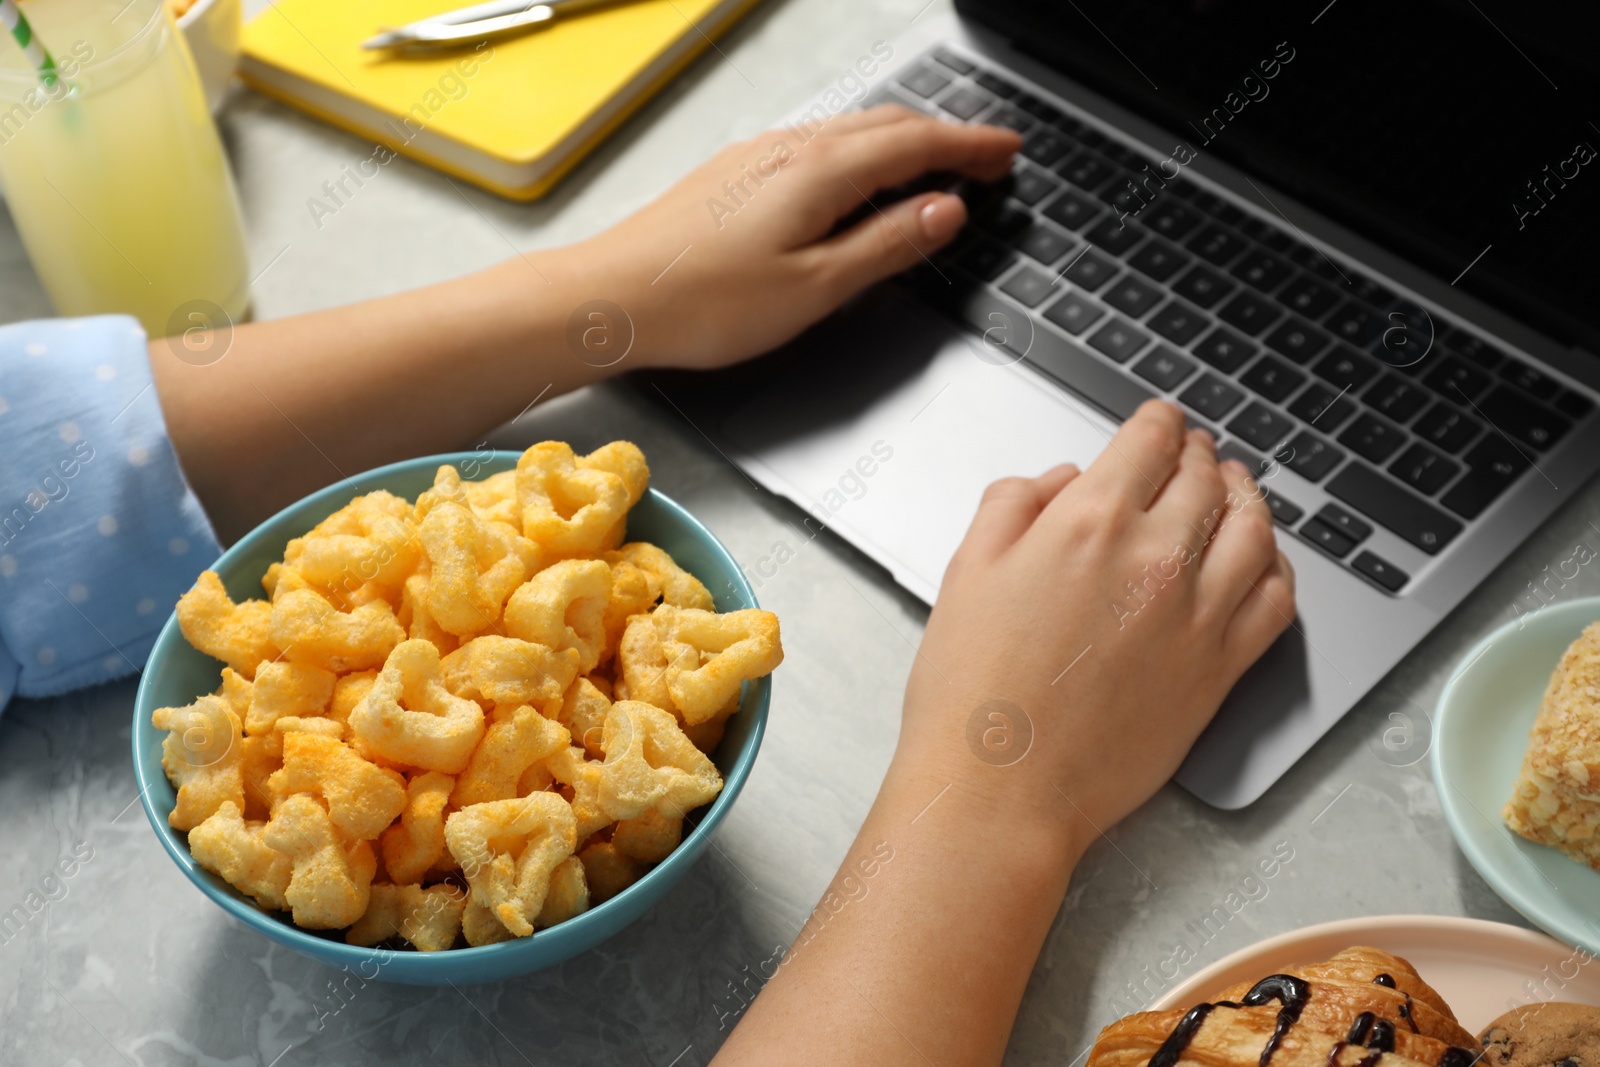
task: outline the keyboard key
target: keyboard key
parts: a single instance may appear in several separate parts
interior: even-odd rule
[[[1355,570],[1366,576],[1391,593],[1397,592],[1408,582],[1409,576],[1375,554],[1369,551],[1363,551],[1354,558],[1351,565]]]
[[[971,242],[956,255],[956,263],[969,273],[984,281],[994,281],[1018,259],[1013,251],[986,239],[980,238]]]
[[[1360,389],[1380,371],[1378,365],[1344,346],[1340,346],[1317,362],[1312,369],[1317,376],[1341,388]]]
[[[1593,409],[1594,405],[1590,400],[1570,390],[1565,390],[1555,399],[1555,406],[1558,410],[1574,419],[1584,419]]]
[[[1026,356],[1028,363],[1120,420],[1130,418],[1140,405],[1157,396],[1149,387],[1074,342],[1069,341],[1049,330],[1037,330]],[[992,324],[987,316],[1004,308],[977,300],[962,308],[962,317],[975,328],[983,330]]]
[[[1011,195],[1021,202],[1029,206],[1034,206],[1061,186],[1059,182],[1047,172],[1035,167],[1019,167],[1013,172]]]
[[[1208,373],[1194,383],[1180,395],[1179,400],[1201,415],[1217,422],[1242,401],[1244,397],[1243,391],[1213,374]]]
[[[1165,281],[1180,269],[1193,261],[1188,256],[1160,240],[1152,239],[1146,243],[1127,259],[1129,265],[1158,281]]]
[[[1133,366],[1133,371],[1162,390],[1170,392],[1175,389],[1198,368],[1195,362],[1165,346],[1159,346]]]
[[[1184,345],[1209,324],[1202,313],[1178,300],[1170,300],[1153,314],[1146,324],[1157,333],[1176,344]]]
[[[1022,109],[1046,122],[1054,123],[1065,117],[1057,108],[1045,101],[1033,95],[1023,92],[1014,98],[1016,102]]]
[[[1291,502],[1275,489],[1266,491],[1266,502],[1276,521],[1290,527],[1304,515],[1303,509]]]
[[[1258,335],[1283,315],[1271,301],[1244,290],[1225,303],[1218,313],[1222,319],[1249,335]]]
[[[1218,326],[1190,349],[1199,357],[1225,373],[1231,373],[1236,370],[1259,351],[1256,346],[1224,327]]]
[[[1311,319],[1318,319],[1338,301],[1337,292],[1310,275],[1303,274],[1291,281],[1275,294],[1275,299],[1292,311]]]
[[[976,75],[975,82],[990,93],[1005,99],[1009,99],[1015,96],[1020,91],[1017,86],[1006,79],[991,72],[985,71]]]
[[[1214,266],[1225,266],[1245,251],[1249,246],[1247,242],[1232,232],[1215,225],[1208,225],[1186,243],[1186,247]]]
[[[1105,315],[1105,311],[1086,298],[1075,292],[1069,292],[1045,310],[1043,314],[1045,318],[1073,335],[1078,335]]]
[[[940,108],[965,121],[969,121],[991,104],[991,99],[974,89],[962,86],[954,90],[939,101]]]
[[[1301,526],[1299,532],[1313,544],[1338,558],[1342,558],[1354,548],[1354,542],[1341,533],[1324,523],[1318,518],[1311,518]]]
[[[1025,135],[1021,152],[1027,158],[1043,166],[1049,166],[1064,157],[1074,146],[1070,138],[1050,127],[1041,125],[1034,128]]]
[[[1028,308],[1036,307],[1054,291],[1054,276],[1030,266],[1025,265],[1011,276],[1001,287],[1001,291]]]
[[[1169,197],[1155,204],[1142,218],[1148,228],[1170,240],[1180,240],[1195,229],[1201,222],[1200,216],[1182,203]]]
[[[1351,462],[1325,485],[1329,493],[1427,553],[1436,554],[1461,532],[1462,525],[1409,491],[1363,464]]]
[[[1084,235],[1088,240],[1114,255],[1121,256],[1139,244],[1145,237],[1144,231],[1136,225],[1109,215],[1087,230]]]
[[[1300,431],[1275,453],[1278,461],[1310,481],[1318,481],[1327,476],[1345,457],[1344,452],[1320,437],[1307,431]]]
[[[904,74],[897,80],[899,84],[922,98],[930,98],[951,84],[952,79],[927,66],[918,66]]]
[[[1003,241],[1007,241],[1030,227],[1034,220],[1033,214],[1021,205],[1008,199],[996,197],[991,201],[968,211],[973,226]]]
[[[985,123],[1011,129],[1020,133],[1025,133],[1036,125],[1035,120],[1019,109],[1009,104],[1002,103],[985,117]]]
[[[1337,337],[1359,348],[1364,348],[1377,339],[1381,332],[1372,310],[1360,302],[1347,300],[1332,314],[1322,324]]]
[[[1378,309],[1385,309],[1396,303],[1399,298],[1395,293],[1372,278],[1357,274],[1352,279],[1349,286],[1351,292],[1366,303]]]
[[[1267,452],[1293,428],[1293,421],[1260,402],[1252,402],[1241,413],[1228,423],[1228,429],[1249,444]]]
[[[1089,340],[1089,345],[1119,363],[1125,362],[1145,347],[1150,341],[1150,336],[1114,316],[1107,324],[1099,329]]]
[[[1130,273],[1121,278],[1101,296],[1108,304],[1134,318],[1139,318],[1165,296],[1160,289]]]
[[[1364,402],[1396,422],[1403,423],[1407,421],[1428,403],[1431,397],[1424,389],[1393,373],[1385,373],[1363,396]]]
[[[1072,190],[1066,190],[1043,209],[1044,216],[1070,230],[1077,230],[1091,222],[1101,214],[1102,209],[1091,200]]]
[[[1300,364],[1306,364],[1326,349],[1332,342],[1328,335],[1304,320],[1292,315],[1268,334],[1264,340],[1269,347]]]
[[[1226,295],[1236,288],[1235,284],[1225,279],[1220,275],[1203,266],[1197,265],[1172,284],[1173,291],[1203,308],[1209,308]]]
[[[1465,403],[1476,398],[1488,387],[1492,380],[1489,374],[1457,357],[1447,357],[1435,365],[1423,378],[1423,382],[1448,399],[1456,403]]]
[[[1087,248],[1076,257],[1065,271],[1065,277],[1087,291],[1091,292],[1099,288],[1120,272],[1120,267],[1116,262],[1092,248]]]
[[[1078,242],[1066,236],[1058,230],[1042,222],[1036,222],[1014,243],[1017,249],[1037,261],[1047,265],[1056,263],[1076,247]]]
[[[1460,465],[1421,443],[1412,443],[1388,469],[1405,483],[1426,495],[1433,495],[1460,471]]]
[[[943,65],[963,75],[969,75],[978,69],[975,64],[944,48],[940,48],[933,51],[933,58]]]
[[[1270,355],[1265,355],[1238,377],[1240,381],[1256,393],[1273,402],[1281,402],[1306,381],[1306,375],[1285,362]]]
[[[1448,404],[1439,401],[1413,425],[1413,432],[1427,442],[1448,453],[1459,453],[1483,428],[1481,423]]]
[[[1556,394],[1558,387],[1556,381],[1530,365],[1514,360],[1509,360],[1500,369],[1499,373],[1506,381],[1541,400],[1549,400]]]
[[[1359,455],[1374,462],[1381,462],[1396,451],[1406,438],[1405,432],[1370,412],[1362,412],[1338,437],[1339,442],[1349,447]]]
[[[1255,249],[1246,253],[1233,267],[1229,273],[1262,292],[1269,292],[1281,284],[1294,270],[1289,263],[1262,249]]]
[[[1504,386],[1498,386],[1479,402],[1478,411],[1496,429],[1541,450],[1549,448],[1570,429],[1572,423],[1547,407],[1532,401]]]
[[[1081,189],[1092,192],[1109,183],[1119,171],[1095,153],[1085,149],[1081,149],[1056,166],[1056,172]]]
[[[1529,459],[1499,434],[1491,433],[1471,449],[1464,458],[1468,468],[1466,474],[1440,499],[1443,505],[1464,518],[1475,518],[1531,465]]]
[[[1317,514],[1317,518],[1355,542],[1360,542],[1370,536],[1372,529],[1370,525],[1336,505],[1327,504]]]
[[[1324,432],[1333,432],[1355,412],[1357,406],[1339,391],[1314,381],[1288,407],[1289,412],[1309,424],[1316,426]]]
[[[1493,369],[1505,356],[1500,350],[1482,339],[1457,328],[1447,327],[1441,334],[1441,341],[1448,350],[1457,355],[1461,356],[1482,367]]]
[[[1274,226],[1254,217],[1248,217],[1239,224],[1239,229],[1248,236],[1277,252],[1285,252],[1294,247],[1294,241],[1288,235]]]

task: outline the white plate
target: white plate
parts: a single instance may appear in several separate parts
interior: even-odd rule
[[[1253,982],[1291,965],[1321,961],[1354,944],[1375,947],[1406,959],[1449,1004],[1464,1027],[1476,1033],[1512,1007],[1542,999],[1600,1005],[1600,962],[1584,950],[1574,949],[1546,935],[1518,927],[1482,920],[1454,917],[1399,915],[1318,924],[1268,939],[1220,960],[1164,994],[1154,1005],[1155,1009],[1185,1008],[1209,999],[1231,984]]]

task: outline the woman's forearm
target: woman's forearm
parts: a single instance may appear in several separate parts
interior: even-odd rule
[[[941,760],[898,754],[866,820],[828,891],[717,1058],[717,1067],[739,1064],[884,1064],[993,1065],[1000,1061],[1033,964],[1086,842],[1064,798],[1058,820],[1047,824],[1008,808],[1003,779],[1009,768],[987,768],[964,749]]]
[[[240,325],[230,335],[152,340],[150,361],[171,437],[186,474],[225,542],[281,507],[331,481],[399,458],[464,447],[487,428],[514,417],[538,397],[569,391],[612,372],[567,351],[567,318],[584,300],[570,249],[559,253],[530,253],[482,272],[423,289],[293,318]]]

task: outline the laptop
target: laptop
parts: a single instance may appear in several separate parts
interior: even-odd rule
[[[1177,781],[1207,803],[1230,810],[1255,801],[1600,465],[1600,159],[1596,15],[1575,4],[1241,0],[957,0],[955,15],[920,17],[903,37],[874,45],[861,105],[891,100],[950,121],[1001,123],[1024,137],[1014,173],[994,186],[962,185],[973,220],[957,242],[894,283],[875,289],[786,348],[728,378],[712,434],[750,478],[799,505],[798,539],[831,528],[929,603],[988,481],[1094,459],[1121,422],[1147,397],[1169,397],[1262,476],[1284,549],[1297,570],[1299,617],[1233,691],[1180,770]],[[838,90],[796,113],[797,132],[838,112]],[[1426,739],[1426,708],[1400,709]],[[1421,744],[1386,755],[1403,764],[1426,754]]]

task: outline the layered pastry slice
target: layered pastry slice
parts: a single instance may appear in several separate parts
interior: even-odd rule
[[[1322,963],[1293,967],[1254,983],[1225,989],[1215,1000],[1183,1010],[1134,1013],[1103,1029],[1088,1059],[1087,1067],[1323,1067],[1470,1067],[1477,1058],[1477,1039],[1460,1025],[1446,1003],[1404,960],[1373,948],[1353,947]]]

